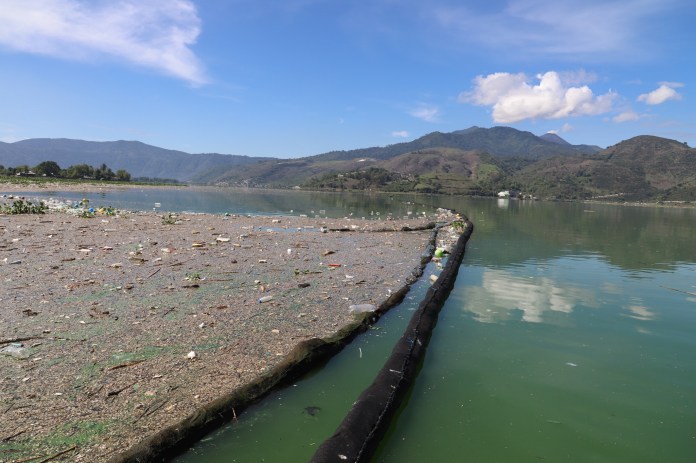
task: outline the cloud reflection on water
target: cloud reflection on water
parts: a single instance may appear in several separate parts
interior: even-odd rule
[[[518,277],[507,271],[498,269],[484,269],[482,276],[482,285],[465,289],[463,310],[472,313],[477,321],[485,323],[497,323],[517,318],[516,312],[522,311],[521,321],[536,323],[549,322],[544,318],[553,313],[571,313],[576,306],[580,304],[587,307],[597,307],[595,292],[591,290],[570,285],[560,285],[552,279],[547,277]]]

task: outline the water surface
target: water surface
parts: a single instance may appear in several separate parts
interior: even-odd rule
[[[166,195],[151,189],[140,192],[109,192],[93,201],[145,210],[160,201],[161,210],[244,213],[290,213],[341,217],[352,214],[359,217],[410,216],[441,206],[455,208],[469,216],[476,225],[456,285],[440,316],[422,370],[408,399],[374,459],[381,462],[465,461],[488,462],[693,462],[696,448],[696,210],[647,207],[386,195],[220,190],[213,193],[182,190]],[[310,377],[270,398],[179,461],[306,461],[324,437],[328,437],[391,350],[411,310],[406,305],[381,321],[376,329],[347,348],[341,356]]]

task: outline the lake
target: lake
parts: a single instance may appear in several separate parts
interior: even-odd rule
[[[696,209],[419,196],[218,190],[147,190],[94,193],[92,204],[148,209],[160,201],[162,210],[211,212],[296,214],[382,218],[388,214],[403,216],[432,211],[435,206],[451,207],[468,216],[476,225],[454,289],[442,311],[418,379],[373,461],[406,462],[465,460],[479,462],[693,462],[696,451]],[[410,293],[408,300],[312,375],[266,400],[177,461],[306,461],[323,439],[331,435],[347,410],[386,357],[428,284],[422,280]]]

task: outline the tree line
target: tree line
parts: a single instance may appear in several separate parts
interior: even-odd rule
[[[0,164],[0,175],[5,176],[35,176],[59,178],[72,179],[93,179],[98,180],[131,181],[131,174],[125,170],[119,169],[114,173],[105,163],[96,168],[87,164],[79,164],[63,169],[54,161],[45,161],[33,167],[26,165],[22,165],[15,167],[5,167]]]

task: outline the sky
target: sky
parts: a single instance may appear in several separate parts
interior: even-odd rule
[[[433,131],[448,132],[472,127],[507,126],[539,135],[552,131],[572,144],[590,144],[607,147],[637,135],[655,135],[696,145],[696,9],[691,0],[491,0],[484,1],[411,0],[0,0],[0,141],[13,142],[30,138],[69,138],[96,141],[131,140],[191,153],[216,153],[289,158],[410,141]]]

